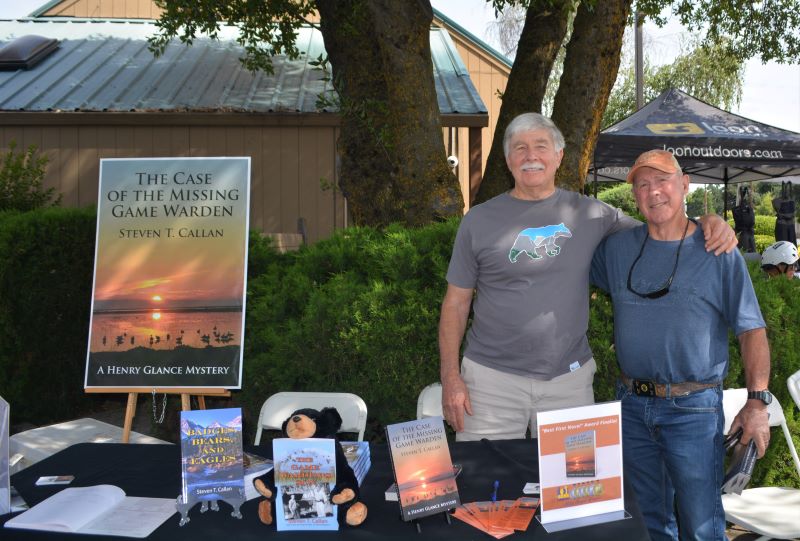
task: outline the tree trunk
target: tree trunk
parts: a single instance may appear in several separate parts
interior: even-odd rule
[[[585,0],[580,5],[574,22],[572,35],[567,48],[563,72],[554,102],[553,119],[564,135],[566,143],[564,157],[556,177],[556,183],[563,188],[578,191],[582,189],[592,158],[604,111],[618,72],[624,29],[631,9],[631,0],[607,0],[592,2],[592,6]]]
[[[457,179],[447,166],[431,58],[429,35],[433,15],[429,0],[317,0],[322,34],[332,68],[334,87],[339,95],[342,120],[338,149],[340,157],[339,187],[346,198],[355,225],[382,226],[396,221],[416,226],[463,211],[463,201]]]
[[[503,148],[503,137],[507,125],[518,115],[527,112],[541,112],[541,107],[549,75],[561,44],[566,34],[572,0],[556,0],[552,2],[532,2],[528,8],[516,55],[502,99],[502,103],[484,175],[474,202],[479,203],[487,200],[513,187],[514,180],[506,164]]]

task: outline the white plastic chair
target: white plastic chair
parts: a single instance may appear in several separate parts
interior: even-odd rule
[[[792,488],[778,487],[759,487],[743,490],[741,495],[733,494],[723,494],[722,499],[726,520],[761,535],[761,541],[772,538],[785,539],[800,538],[800,490]],[[775,397],[768,407],[770,427],[781,426],[784,436],[793,459],[796,471],[800,478],[800,460],[788,429],[783,410]],[[727,434],[734,418],[745,404],[747,397],[747,389],[725,389],[723,393],[723,406],[725,417],[725,433]]]
[[[280,430],[284,421],[295,411],[302,408],[310,408],[320,410],[325,407],[336,407],[342,419],[342,425],[338,432],[347,432],[358,433],[358,441],[363,441],[365,431],[367,415],[367,408],[365,402],[357,395],[348,393],[305,392],[279,392],[269,397],[261,407],[254,444],[259,445],[263,429],[272,430]]]
[[[787,378],[787,383],[790,394],[799,410],[800,408],[800,370],[799,370]]]
[[[422,419],[428,417],[443,416],[442,401],[442,387],[440,383],[434,383],[425,387],[419,394],[417,406],[417,419]]]

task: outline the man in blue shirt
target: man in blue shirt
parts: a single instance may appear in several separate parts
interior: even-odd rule
[[[506,128],[503,144],[507,163],[515,181],[512,189],[470,209],[459,226],[447,275],[448,286],[442,305],[439,329],[443,415],[461,440],[523,438],[536,432],[536,412],[542,409],[555,409],[594,403],[592,380],[596,367],[586,335],[589,310],[588,280],[592,257],[600,242],[608,235],[640,224],[599,200],[556,187],[555,177],[564,153],[565,139],[552,120],[534,112],[517,116]],[[707,249],[716,253],[735,249],[736,240],[732,229],[719,216],[710,216],[701,223],[707,234]],[[473,315],[462,357],[461,347],[471,310]]]
[[[733,329],[740,344],[749,397],[747,403],[732,422],[731,433],[742,427],[742,445],[753,439],[762,457],[770,439],[766,407],[772,397],[767,390],[770,367],[769,351],[763,318],[742,256],[737,251],[716,257],[706,252],[701,229],[685,215],[684,201],[690,182],[671,153],[657,149],[640,155],[628,176],[639,209],[647,224],[609,236],[595,253],[590,280],[611,294],[614,310],[616,352],[622,375],[616,396],[622,401],[624,462],[652,539],[679,539],[725,540],[725,522],[720,493],[723,470],[723,418],[721,385],[728,368],[728,328]],[[675,519],[674,502],[677,506],[680,525]]]

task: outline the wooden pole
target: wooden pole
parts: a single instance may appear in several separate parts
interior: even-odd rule
[[[228,397],[232,396],[230,390],[222,388],[173,388],[161,389],[157,388],[153,389],[143,388],[86,388],[85,393],[125,393],[128,395],[121,443],[129,443],[132,426],[136,411],[139,393],[150,393],[181,394],[181,400],[182,410],[187,411],[191,410],[191,396],[194,395],[198,397],[198,404],[200,409],[205,409],[205,396]]]

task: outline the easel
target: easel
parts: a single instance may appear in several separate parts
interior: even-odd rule
[[[138,394],[145,393],[180,394],[182,410],[188,412],[191,408],[191,395],[197,396],[198,404],[200,409],[205,409],[205,396],[222,397],[231,397],[230,390],[223,388],[141,388],[89,388],[85,389],[85,393],[126,393],[128,396],[122,438],[122,443],[129,443],[131,429],[136,412],[138,398]]]

